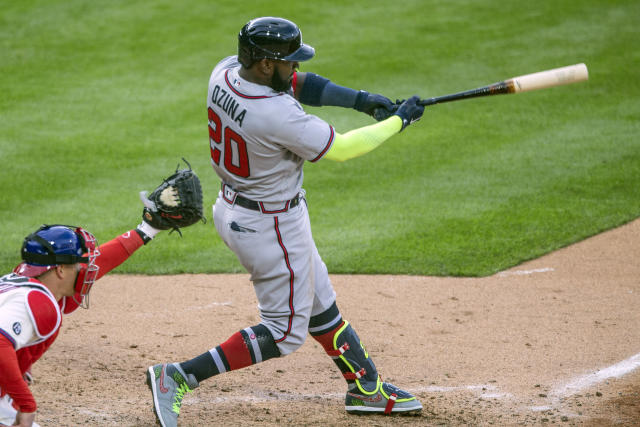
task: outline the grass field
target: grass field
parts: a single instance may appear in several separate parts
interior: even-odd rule
[[[633,0],[537,1],[436,1],[300,2],[293,7],[285,2],[139,1],[0,1],[0,155],[4,169],[0,175],[0,266],[5,273],[17,263],[23,237],[43,223],[82,224],[104,242],[140,223],[139,190],[152,190],[185,156],[202,179],[208,222],[184,230],[184,238],[164,233],[115,271],[147,274],[237,272],[244,270],[216,234],[209,210],[220,184],[210,166],[206,114],[206,91],[210,71],[220,58],[235,53],[237,30],[252,17],[266,15],[284,16],[301,25],[305,41],[316,48],[316,58],[301,67],[347,86],[381,93],[393,99],[419,94],[426,98],[469,89],[518,75],[581,62],[590,68],[589,82],[530,93],[457,102],[429,107],[422,120],[368,155],[341,164],[325,160],[305,167],[305,180],[315,241],[331,273],[401,273],[427,275],[485,276],[640,217],[640,127],[639,30],[640,2]],[[371,118],[352,110],[308,107],[307,111],[329,121],[341,133],[373,122]]]

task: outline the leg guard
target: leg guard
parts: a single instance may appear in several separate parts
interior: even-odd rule
[[[335,334],[333,340],[333,350],[326,353],[333,358],[336,364],[340,367],[344,377],[352,388],[354,382],[360,391],[364,393],[376,391],[378,387],[379,377],[377,370],[360,339],[349,323],[345,321],[342,326]]]
[[[334,315],[328,314],[333,311],[337,312],[335,305],[326,312],[312,318],[310,325],[311,335],[322,345],[325,351],[335,362],[349,385],[349,389],[358,388],[361,393],[375,393],[378,387],[379,379],[378,373],[374,364],[353,328],[339,316],[330,331],[313,332],[312,324],[321,316],[335,319]]]
[[[345,401],[345,408],[348,413],[357,414],[368,414],[375,413],[382,414],[419,412],[423,406],[414,396],[409,393],[381,380],[374,364],[353,328],[343,320],[335,304],[320,315],[315,316],[310,319],[309,330],[312,336],[322,345],[326,352],[334,361],[347,381],[348,385]]]

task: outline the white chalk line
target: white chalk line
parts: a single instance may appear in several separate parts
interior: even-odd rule
[[[640,367],[640,353],[608,367],[598,370],[597,372],[576,377],[571,380],[567,383],[556,386],[548,397],[549,405],[532,406],[528,408],[533,411],[544,411],[557,409],[562,406],[562,399],[572,396],[592,387],[602,383],[612,378],[620,378],[632,372]],[[572,412],[565,415],[576,416]]]
[[[520,270],[500,272],[497,276],[500,277],[514,276],[529,275],[539,273],[543,273],[548,272],[555,271],[555,268],[546,267],[544,268],[535,269],[527,270]]]
[[[218,306],[232,306],[232,302],[228,301],[226,302],[213,302],[203,306],[193,306],[185,308],[184,310],[192,311],[193,310],[202,310],[212,308]]]
[[[613,365],[602,369],[594,373],[585,375],[575,378],[568,383],[555,388],[552,394],[558,397],[567,397],[612,378],[619,378],[634,371],[636,369],[640,367],[640,353]]]

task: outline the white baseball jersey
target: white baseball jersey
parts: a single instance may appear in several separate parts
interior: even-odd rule
[[[305,113],[301,106],[291,93],[277,92],[269,87],[249,82],[239,77],[238,72],[240,66],[235,55],[221,61],[213,70],[208,87],[208,110],[211,157],[212,166],[223,182],[248,199],[266,202],[278,202],[292,199],[302,188],[304,161],[317,161],[326,153],[334,140],[334,129],[320,118]]]
[[[60,308],[53,295],[46,287],[36,280],[11,273],[0,278],[0,333],[12,343],[16,351],[22,348],[39,343],[47,339],[60,327],[62,318]]]

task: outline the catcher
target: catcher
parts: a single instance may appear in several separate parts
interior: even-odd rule
[[[94,282],[129,258],[136,250],[153,239],[162,230],[178,230],[204,219],[202,212],[202,192],[198,176],[190,169],[178,170],[153,191],[147,199],[145,191],[141,193],[144,205],[141,223],[133,229],[99,246],[93,234],[80,227],[63,225],[44,225],[26,237],[21,250],[22,262],[9,274],[0,277],[0,397],[10,398],[16,411],[9,414],[0,414],[0,424],[11,424],[21,426],[33,426],[37,407],[28,385],[31,366],[49,349],[59,333],[63,314],[68,314],[80,307],[89,308],[89,293]]]

